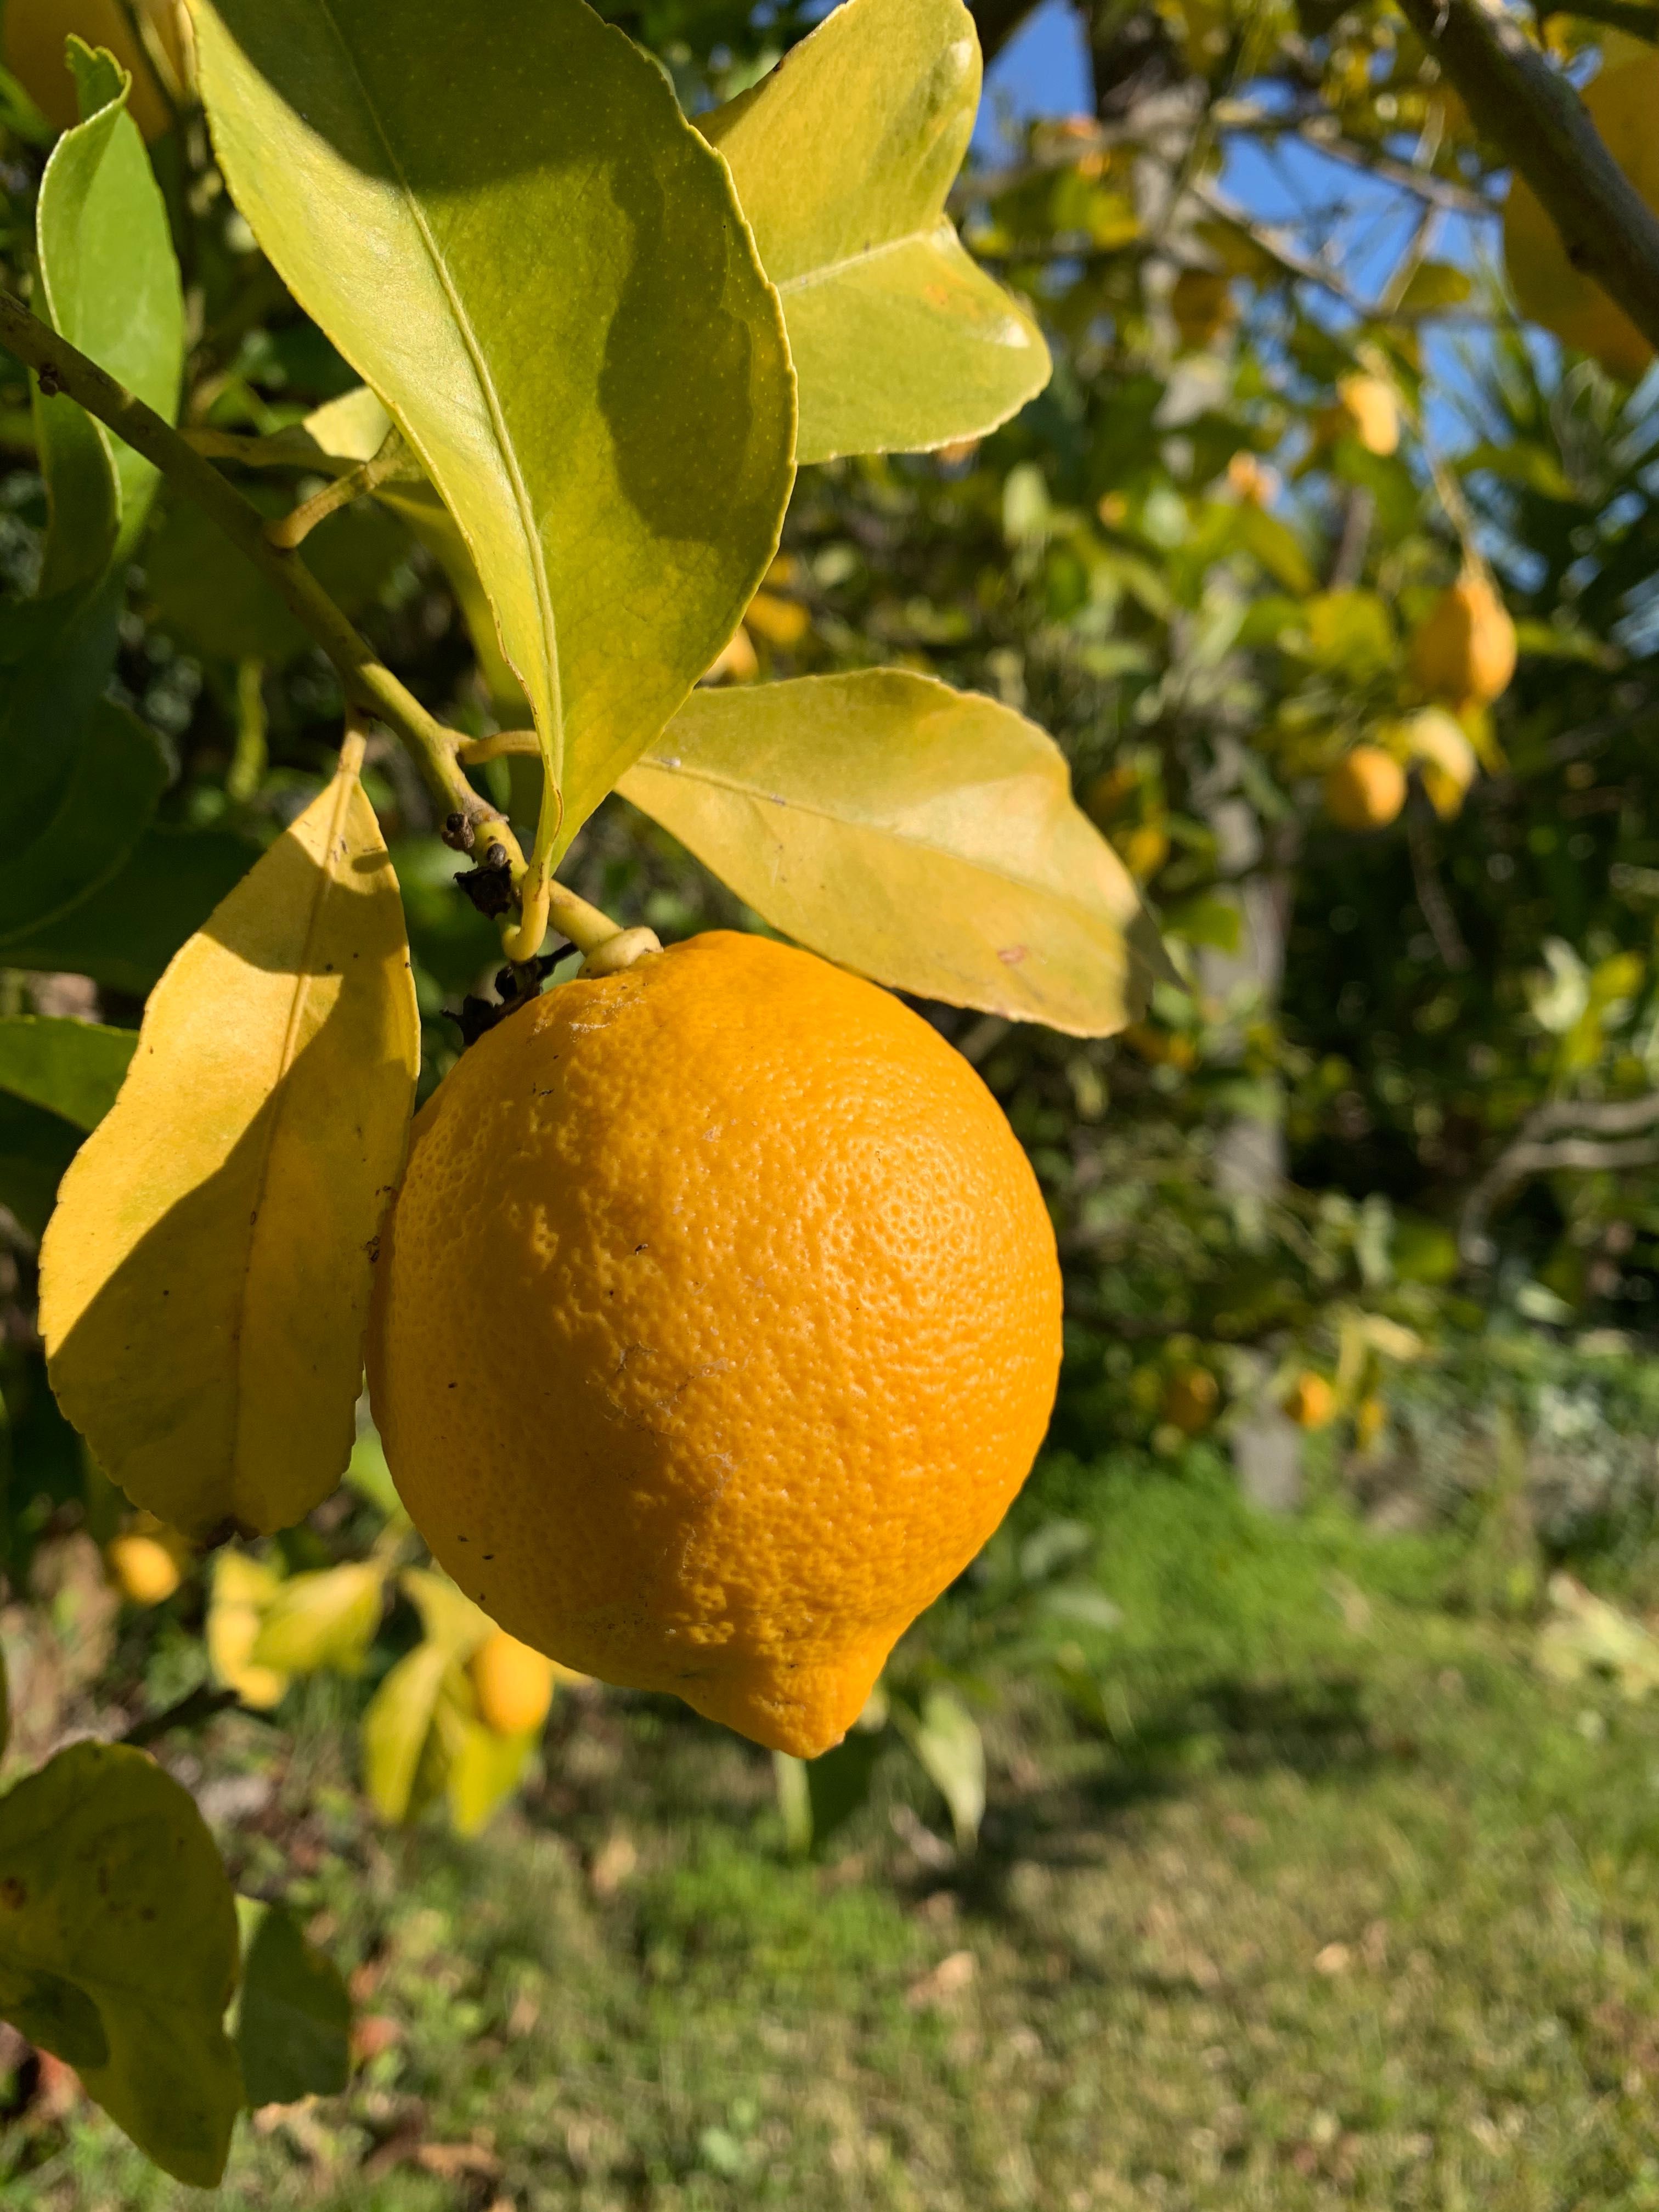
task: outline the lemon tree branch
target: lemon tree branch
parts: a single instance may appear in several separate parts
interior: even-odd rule
[[[1573,266],[1595,279],[1659,349],[1659,222],[1610,155],[1571,83],[1528,39],[1519,18],[1484,0],[1400,0],[1403,11],[1459,93],[1480,131],[1501,150],[1532,188],[1555,225]]]
[[[16,297],[0,290],[0,343],[38,374],[46,392],[67,395],[155,465],[175,488],[200,507],[263,574],[336,668],[349,708],[372,717],[392,730],[408,748],[441,811],[476,830],[487,823],[490,840],[504,847],[517,874],[523,867],[522,855],[506,819],[473,789],[459,764],[459,738],[437,720],[382,663],[296,556],[271,544],[264,516],[171,424],[35,316]]]

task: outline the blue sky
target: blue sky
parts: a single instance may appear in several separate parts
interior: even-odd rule
[[[1078,18],[1066,0],[1044,0],[998,58],[988,74],[976,137],[987,153],[994,146],[999,103],[1006,100],[1019,114],[1060,114],[1091,109],[1085,46]]]
[[[1346,279],[1361,294],[1374,296],[1407,239],[1415,211],[1392,187],[1370,185],[1363,176],[1298,144],[1270,157],[1257,146],[1234,143],[1222,181],[1232,198],[1270,222],[1294,217],[1310,203],[1340,204]],[[1086,51],[1079,18],[1066,0],[1044,0],[988,70],[975,142],[982,158],[995,158],[1003,118],[1087,112],[1092,105]],[[1443,397],[1430,399],[1431,422],[1438,438],[1455,445],[1467,434],[1443,396],[1468,381],[1455,364],[1449,332],[1430,331],[1425,351]],[[1471,269],[1498,250],[1492,225],[1476,227],[1461,216],[1447,216],[1436,232],[1431,257]]]

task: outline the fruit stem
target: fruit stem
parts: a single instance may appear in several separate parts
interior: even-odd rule
[[[503,947],[507,960],[521,964],[535,957],[550,925],[586,956],[621,933],[621,925],[557,881],[548,878],[537,891],[526,884],[524,917],[517,928],[503,933]]]

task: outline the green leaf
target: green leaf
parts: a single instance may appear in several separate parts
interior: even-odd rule
[[[249,1664],[289,1675],[329,1668],[349,1675],[359,1673],[382,1616],[385,1571],[376,1562],[361,1562],[295,1576],[281,1584],[264,1613],[249,1656]]]
[[[773,1759],[776,1799],[784,1829],[787,1847],[792,1856],[803,1857],[811,1850],[813,1840],[813,1822],[805,1761],[781,1751],[774,1751]]]
[[[1165,934],[1192,945],[1209,947],[1230,955],[1237,952],[1241,939],[1242,911],[1236,897],[1200,894],[1165,910],[1163,919]]]
[[[662,71],[578,0],[498,0],[489,9],[411,0],[390,13],[377,0],[195,0],[200,77],[219,157],[236,202],[281,275],[386,404],[464,534],[495,608],[504,648],[530,699],[550,773],[538,848],[557,853],[726,641],[769,560],[791,484],[795,408],[783,323],[723,166],[684,120]]]
[[[77,39],[70,46],[85,119],[58,138],[42,179],[37,212],[37,242],[43,301],[52,327],[171,422],[176,411],[185,356],[183,297],[166,209],[137,126],[125,112],[131,81],[107,54],[94,55]],[[36,388],[42,460],[53,514],[42,592],[56,592],[66,581],[94,580],[106,562],[130,559],[145,520],[158,473],[152,465],[67,398],[45,398]],[[100,471],[107,491],[108,538],[99,544],[82,535],[91,518],[88,503]]]
[[[64,798],[88,716],[114,665],[126,565],[143,525],[155,474],[149,465],[65,397],[46,398],[33,393],[41,468],[46,482],[50,522],[39,599],[0,611],[0,847],[32,843]],[[175,412],[184,354],[182,297],[166,213],[137,128],[125,112],[125,79],[81,47],[82,88],[114,96],[58,140],[42,179],[37,208],[38,306],[55,328],[170,418]],[[102,863],[119,861],[119,806],[93,811],[103,834],[94,867],[82,874],[74,852],[58,852],[58,877],[90,884]],[[22,883],[0,909],[0,929],[28,920]],[[143,829],[154,794],[127,821],[132,837]],[[143,755],[132,749],[129,780],[146,775]]]
[[[869,1801],[874,1768],[883,1747],[883,1734],[878,1729],[854,1727],[839,1745],[805,1765],[811,1815],[812,1849],[821,1850],[832,1836]]]
[[[170,763],[161,741],[137,714],[110,700],[97,700],[58,807],[32,840],[12,850],[0,890],[0,962],[7,961],[9,940],[27,939],[46,928],[115,875],[131,856],[146,829],[170,777]]]
[[[295,2102],[307,2095],[336,2095],[346,2087],[349,2076],[350,1997],[337,1966],[307,1939],[286,1909],[240,1898],[235,1900],[242,1926],[244,1964],[236,2034],[246,2103],[251,2107]]]
[[[142,837],[126,865],[101,888],[57,920],[4,945],[3,964],[15,969],[83,974],[106,988],[142,996],[150,990],[176,952],[200,927],[258,859],[258,849],[231,832],[151,827]]]
[[[958,0],[846,0],[760,84],[697,124],[726,158],[767,272],[781,294],[799,391],[799,460],[811,463],[844,453],[927,448],[988,431],[1013,414],[1047,383],[1052,364],[1034,319],[966,254],[945,212],[946,196],[969,146],[979,100],[981,64],[973,19]]]
[[[908,672],[873,672],[696,694],[620,788],[631,801],[663,824],[775,927],[835,961],[902,990],[1085,1035],[1109,1035],[1143,1012],[1153,981],[1173,975],[1127,870],[1072,799],[1067,764],[1049,737],[1007,708]]]
[[[1386,603],[1373,592],[1347,589],[1318,594],[1304,601],[1298,630],[1284,634],[1279,641],[1284,648],[1319,668],[1360,683],[1395,667],[1399,657],[1393,617]]]
[[[81,1142],[80,1132],[58,1115],[15,1097],[0,1086],[0,1204],[8,1209],[28,1234],[37,1237],[43,1232],[56,1199],[57,1190]]]
[[[384,1820],[396,1824],[410,1817],[415,1806],[416,1784],[446,1672],[452,1663],[449,1654],[438,1644],[425,1641],[390,1668],[370,1703],[362,1720],[365,1790],[372,1804]]]
[[[222,2026],[237,1977],[238,1934],[233,1893],[210,1835],[191,1796],[142,1751],[83,1742],[64,1751],[0,1799],[0,2010],[24,2035],[74,2065],[86,2090],[152,2160],[184,2182],[210,2188],[221,2179],[243,2088],[236,2054]]]
[[[46,1109],[83,1132],[94,1128],[112,1105],[137,1042],[137,1032],[66,1018],[17,1016],[0,1018],[0,1090]]]
[[[985,1805],[986,1783],[983,1741],[977,1724],[954,1692],[942,1686],[928,1692],[917,1715],[896,1702],[892,1708],[894,1718],[927,1772],[944,1797],[951,1814],[958,1849],[965,1853],[974,1848]]]
[[[161,624],[193,653],[220,659],[258,659],[280,669],[311,648],[313,641],[262,573],[238,552],[228,551],[222,532],[200,508],[183,501],[171,506],[145,545],[144,566],[148,592]],[[362,499],[327,520],[307,536],[301,559],[342,611],[353,616],[376,599],[410,547],[397,521],[373,501]],[[246,495],[270,518],[285,512],[290,501],[275,491],[255,486]]]
[[[1248,501],[1237,507],[1235,526],[1238,540],[1273,580],[1286,591],[1302,598],[1316,591],[1317,580],[1304,547],[1285,524]]]
[[[1446,311],[1466,303],[1474,290],[1473,280],[1468,270],[1448,263],[1425,261],[1414,270],[1397,306],[1397,312],[1407,315],[1425,315]]]

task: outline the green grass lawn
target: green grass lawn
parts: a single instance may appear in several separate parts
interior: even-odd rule
[[[340,1730],[314,1710],[271,1801],[228,1822],[223,1837],[243,1887],[286,1894],[355,1978],[367,2057],[349,2095],[245,2124],[222,2201],[233,2208],[1135,2208],[1469,2207],[1492,2212],[1659,2207],[1659,1711],[1598,1686],[1560,1689],[1535,1669],[1535,1624],[1473,1608],[1480,1545],[1369,1537],[1339,1518],[1258,1521],[1216,1480],[1123,1471],[1091,1484],[1060,1468],[1048,1492],[1099,1531],[1091,1573],[1123,1615],[1064,1656],[1073,1684],[1097,1682],[1093,1715],[1060,1695],[1053,1666],[981,1664],[991,1791],[979,1852],[955,1861],[942,1806],[898,1746],[884,1753],[873,1799],[814,1864],[787,1858],[768,1759],[662,1702],[606,1695],[564,1701],[548,1740],[545,1781],[471,1845],[432,1826],[387,1838],[362,1820]],[[154,2175],[84,2105],[65,2122],[32,2119],[0,2132],[7,2207],[118,2212],[201,2200]],[[959,1662],[990,1640],[963,1600],[929,1634]],[[257,1737],[230,1729],[217,1751],[224,1767],[252,1760]]]

